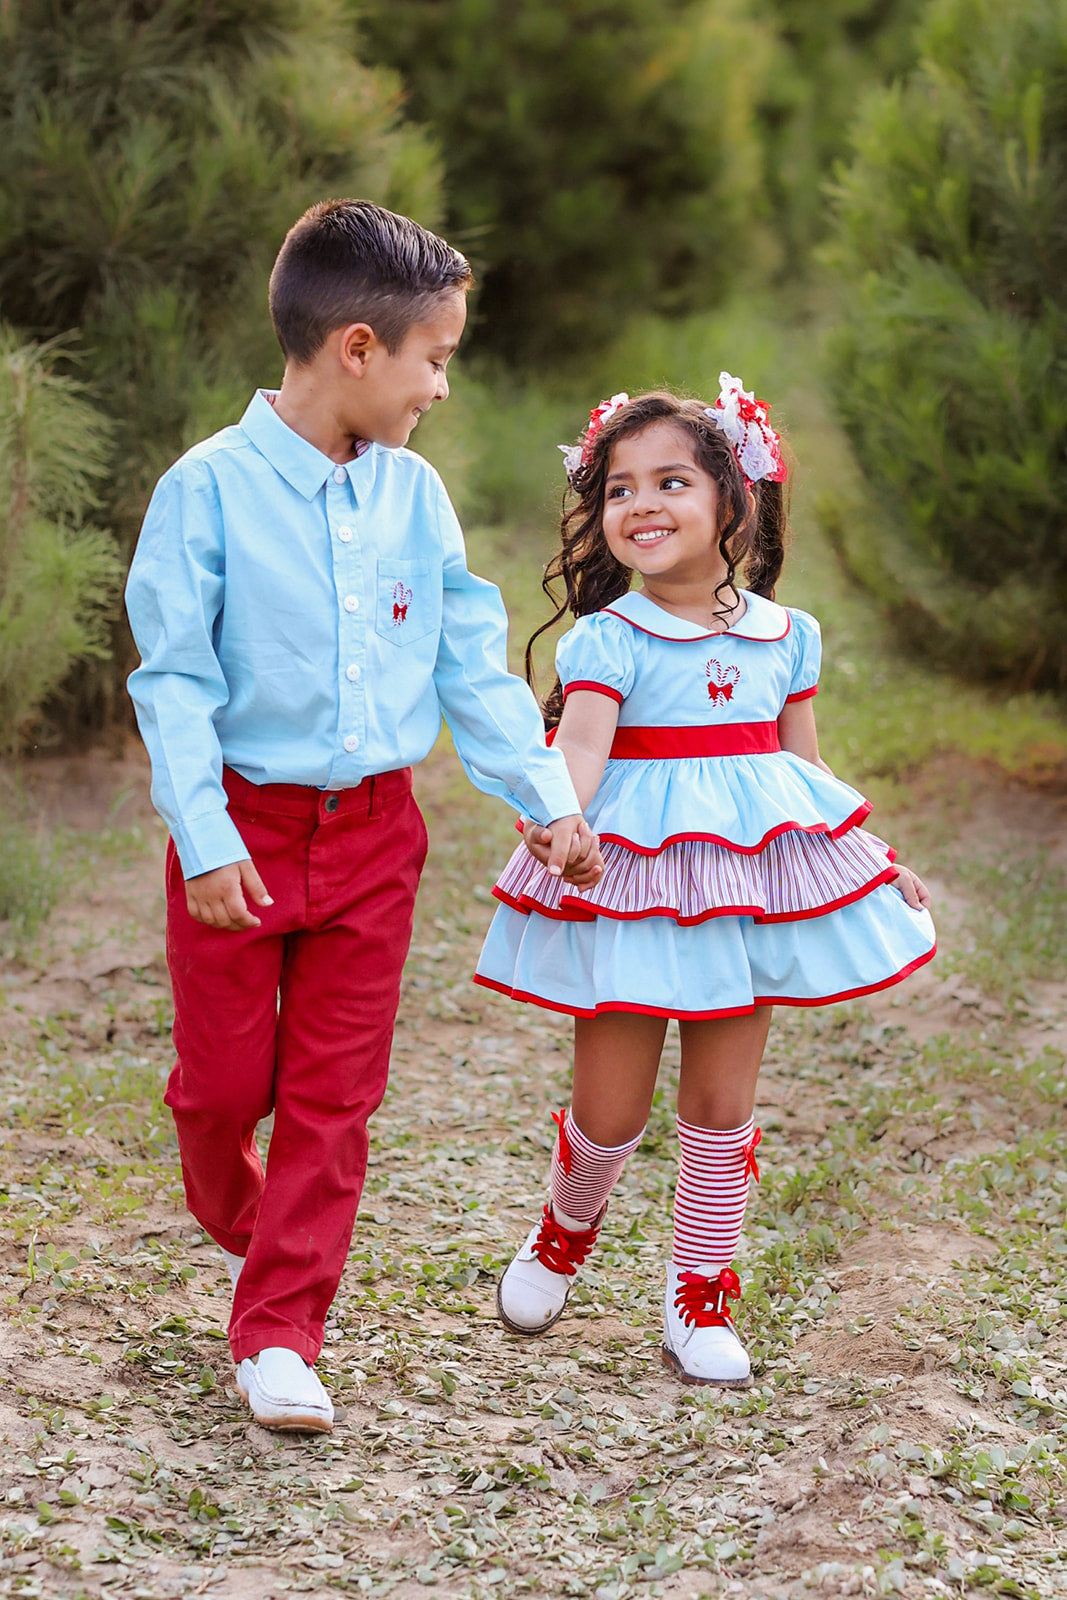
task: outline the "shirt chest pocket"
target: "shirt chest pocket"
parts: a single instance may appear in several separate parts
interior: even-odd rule
[[[397,646],[406,646],[424,637],[439,626],[441,611],[441,579],[434,584],[428,559],[378,560],[377,582],[376,633]]]

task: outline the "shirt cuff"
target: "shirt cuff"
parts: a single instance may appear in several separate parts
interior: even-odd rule
[[[523,814],[525,818],[545,826],[563,817],[580,814],[581,810],[576,793],[568,777],[565,773],[559,780],[541,781],[525,795],[519,797],[523,800]]]
[[[227,810],[223,809],[197,818],[183,825],[172,827],[171,832],[181,865],[184,878],[188,879],[239,861],[250,859],[250,853]]]

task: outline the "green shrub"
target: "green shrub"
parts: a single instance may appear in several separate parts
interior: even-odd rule
[[[783,288],[796,285],[798,263],[805,263],[813,243],[825,234],[827,225],[824,186],[835,161],[848,153],[848,128],[863,92],[910,69],[915,61],[914,29],[923,0],[761,0],[754,10],[775,26],[780,46],[779,62],[769,77],[759,109],[759,124],[767,152],[768,197],[777,230],[786,248]]]
[[[755,112],[776,60],[775,29],[736,0],[530,0],[370,0],[363,9],[363,33],[378,59],[399,70],[410,91],[410,113],[438,134],[446,167],[450,225],[481,269],[475,344],[510,359],[560,365],[602,343],[636,310],[679,310],[719,300],[737,272],[759,276],[774,262],[774,242],[764,216],[762,150]]]
[[[1032,0],[1016,7],[994,0],[934,0],[922,24],[920,66],[905,84],[870,98],[854,130],[855,158],[837,180],[832,261],[841,277],[842,323],[830,346],[831,373],[840,412],[882,507],[876,517],[851,514],[853,508],[826,508],[848,568],[883,597],[909,638],[959,669],[1003,675],[1019,684],[1067,684],[1067,36],[1065,0]]]
[[[255,383],[275,381],[282,365],[265,304],[268,270],[287,227],[308,204],[328,194],[361,194],[434,223],[439,215],[437,158],[423,133],[398,124],[399,88],[391,74],[364,68],[353,56],[344,0],[244,0],[221,6],[197,6],[174,0],[146,7],[137,0],[74,0],[62,6],[32,0],[0,11],[0,125],[6,157],[0,172],[0,315],[40,338],[78,329],[103,406],[118,422],[119,467],[108,502],[123,546],[129,550],[155,478],[194,439],[235,418]]]
[[[77,331],[100,405],[117,424],[114,474],[102,490],[108,523],[128,557],[154,481],[186,446],[239,416],[254,386],[278,381],[282,362],[266,310],[269,267],[289,225],[309,204],[328,195],[360,194],[435,225],[440,217],[438,162],[423,131],[400,123],[400,87],[392,73],[365,67],[354,57],[348,0],[229,0],[220,6],[134,0],[27,0],[0,9],[0,316],[37,339]],[[112,678],[87,673],[66,692],[76,720],[104,721],[112,711],[128,645],[122,632]]]
[[[52,847],[44,836],[27,824],[5,820],[0,825],[0,926],[0,953],[18,955],[33,941],[60,899],[63,883],[63,872]]]
[[[30,729],[42,705],[75,661],[106,655],[108,605],[119,584],[122,570],[111,537],[84,521],[98,504],[97,490],[109,459],[111,429],[73,380],[52,370],[55,351],[18,343],[14,334],[0,326],[0,748],[14,749]]]

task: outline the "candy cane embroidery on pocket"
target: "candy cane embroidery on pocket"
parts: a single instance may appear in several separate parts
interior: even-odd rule
[[[406,620],[408,609],[413,597],[411,589],[405,587],[402,581],[398,581],[393,590],[393,606],[392,617],[394,627],[401,627]]]
[[[714,658],[707,661],[705,670],[708,678],[708,696],[716,705],[720,698],[727,702],[732,701],[734,690],[740,681],[741,674],[738,667],[732,664],[725,667]]]

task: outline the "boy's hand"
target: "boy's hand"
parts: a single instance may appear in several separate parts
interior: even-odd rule
[[[580,889],[592,887],[603,873],[603,865],[598,840],[580,813],[558,819],[546,827],[531,823],[526,825],[523,835],[527,848],[552,876],[563,876]]]
[[[246,901],[246,896],[258,905],[271,906],[273,902],[251,860],[245,859],[186,880],[187,907],[191,916],[196,920],[223,931],[234,931],[261,926],[260,919],[251,914]]]
[[[891,883],[901,892],[907,903],[915,909],[928,909],[932,903],[932,897],[922,880],[910,869],[897,863],[897,876]]]

